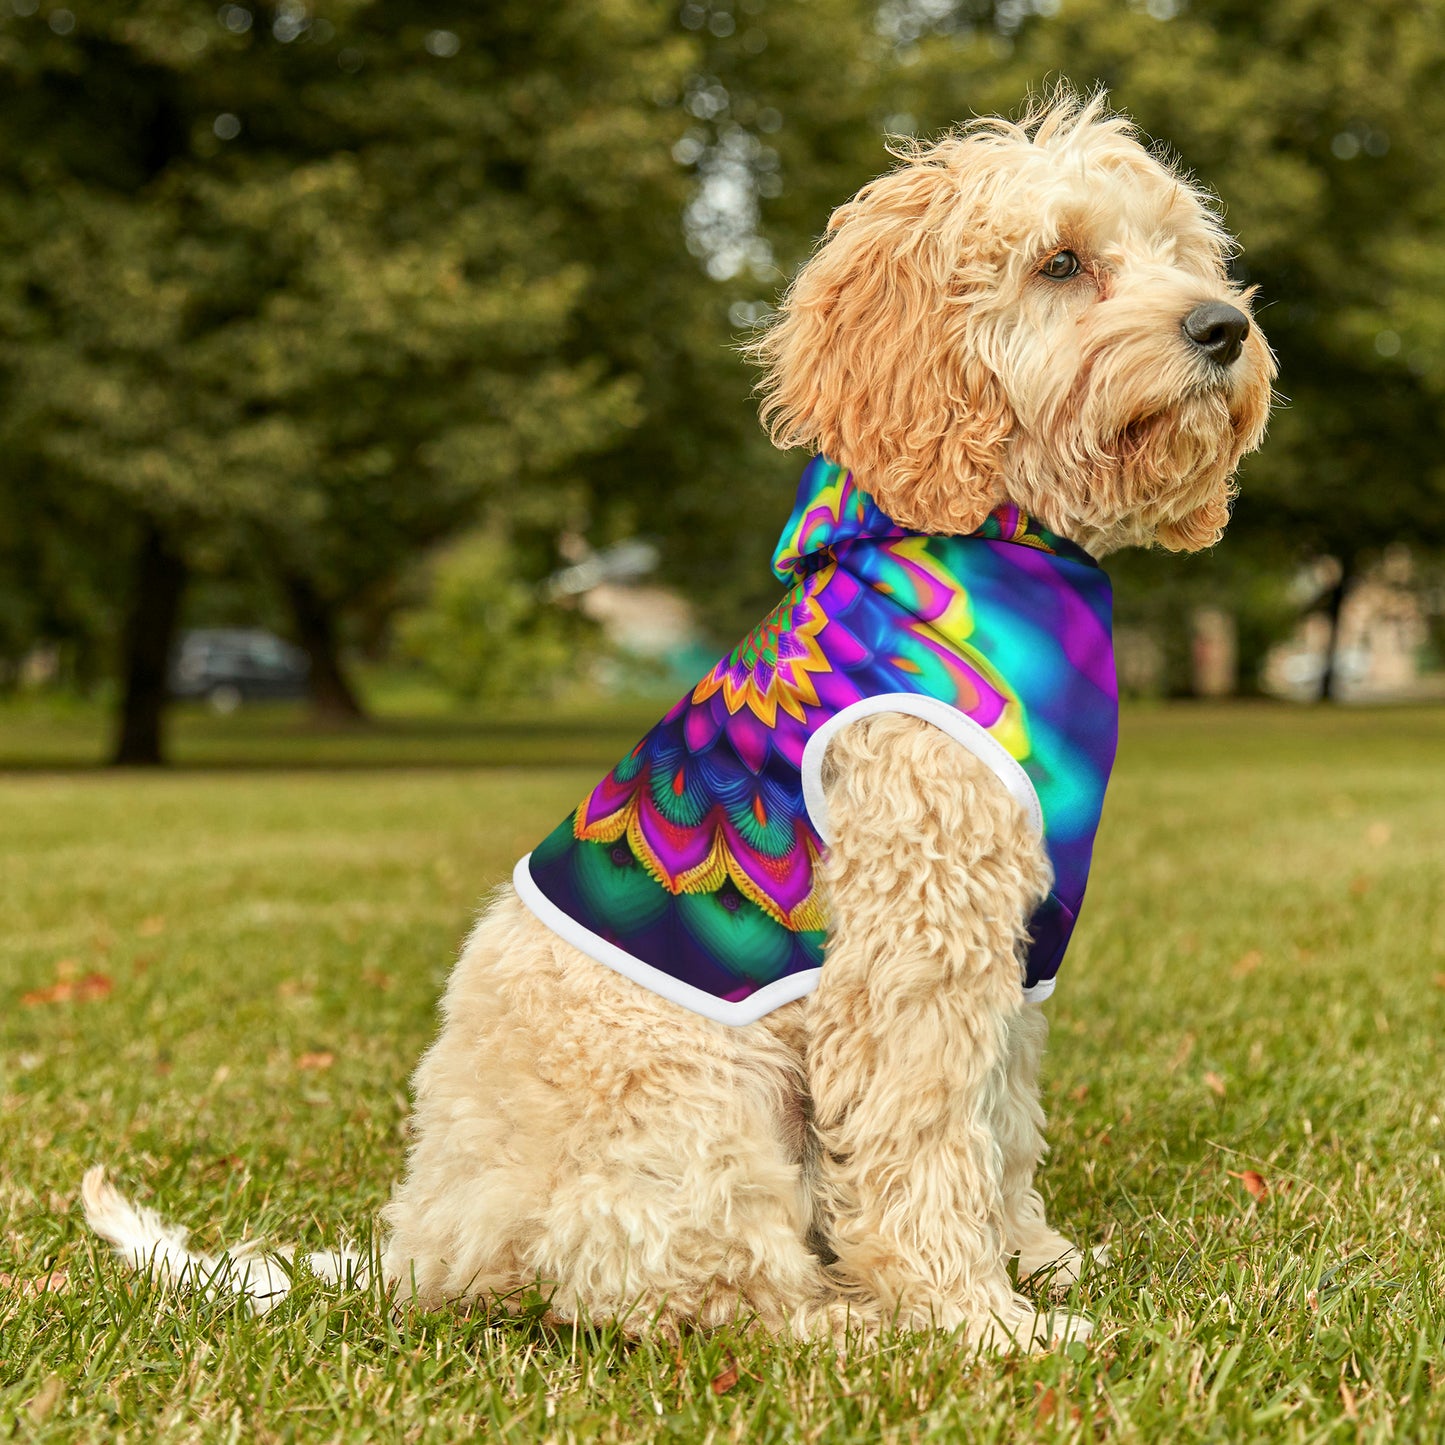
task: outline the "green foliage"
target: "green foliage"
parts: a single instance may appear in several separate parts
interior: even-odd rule
[[[755,561],[796,471],[758,436],[729,303],[758,303],[809,244],[828,208],[873,162],[866,13],[850,0],[745,5],[731,31],[706,9],[643,1],[492,4],[439,23],[427,7],[354,3],[212,6],[199,0],[98,0],[67,22],[0,9],[0,222],[10,242],[0,259],[0,446],[23,467],[31,496],[68,496],[87,517],[107,519],[76,569],[95,571],[133,516],[159,521],[194,570],[248,570],[258,555],[276,572],[301,573],[330,604],[385,612],[397,578],[420,549],[488,514],[506,513],[531,573],[541,575],[563,522],[603,542],[631,532],[710,539],[707,548],[668,549],[670,573],[701,593],[731,591]],[[735,187],[748,262],[737,275],[717,266],[717,183]],[[838,107],[830,89],[841,74],[851,86],[850,105]],[[12,613],[17,636],[54,625]],[[748,241],[760,203],[768,239]],[[57,527],[52,507],[26,521]]]
[[[116,545],[127,538],[126,510],[112,500],[73,488],[46,489],[38,484],[34,471],[13,455],[9,465],[0,464],[0,691],[15,682],[18,661],[40,638],[60,648],[66,660],[66,681],[85,687],[106,667],[99,645],[113,623],[114,596],[125,584]]]
[[[575,679],[599,644],[596,632],[577,611],[542,602],[535,586],[517,575],[515,552],[498,533],[483,531],[459,539],[429,562],[425,601],[399,614],[396,630],[401,651],[457,699],[466,703],[531,698],[548,693],[565,681]]]
[[[702,616],[719,642],[729,642],[775,600],[776,585],[767,564],[773,540],[787,514],[804,457],[776,453],[758,428],[751,373],[736,351],[820,236],[832,209],[887,161],[880,134],[890,68],[874,34],[870,5],[854,0],[683,0],[658,6],[690,47],[688,71],[679,84],[656,89],[654,99],[677,128],[670,167],[685,187],[677,214],[645,217],[633,211],[597,218],[596,241],[608,251],[595,268],[609,283],[588,296],[596,333],[621,367],[642,378],[645,420],[581,468],[591,499],[583,521],[598,544],[637,532],[665,540],[660,575],[703,603]]]
[[[386,583],[417,547],[467,521],[488,492],[533,489],[638,420],[637,385],[577,336],[576,317],[592,275],[571,239],[578,218],[554,183],[567,161],[606,173],[613,188],[643,188],[667,172],[665,118],[650,119],[649,87],[678,71],[685,57],[645,5],[548,7],[544,26],[516,6],[490,7],[460,32],[432,32],[411,6],[280,7],[274,12],[160,2],[92,5],[63,37],[40,15],[0,19],[0,216],[12,241],[0,266],[0,365],[7,379],[0,428],[42,490],[91,489],[162,520],[196,551],[256,546],[343,602]]]
[[[1235,533],[1272,570],[1321,551],[1364,555],[1391,537],[1445,547],[1445,308],[1441,302],[1445,174],[1435,139],[1445,126],[1445,4],[1438,0],[1143,3],[1075,0],[1058,7],[975,0],[556,0],[500,0],[443,18],[425,5],[341,0],[213,7],[208,0],[98,0],[75,9],[0,7],[0,455],[0,648],[14,656],[34,636],[106,640],[125,589],[118,555],[154,521],[202,572],[303,574],[328,605],[366,616],[375,635],[413,558],[486,515],[504,518],[528,578],[544,574],[564,525],[600,545],[640,531],[663,541],[663,575],[692,593],[721,638],[749,623],[773,587],[763,561],[799,466],[761,438],[736,342],[767,309],[838,203],[886,164],[883,130],[930,132],[979,111],[1016,109],[1023,93],[1064,75],[1083,88],[1098,82],[1219,192],[1247,248],[1239,264],[1281,360],[1282,407],[1264,453],[1247,465]],[[1142,609],[1172,561],[1128,567]]]

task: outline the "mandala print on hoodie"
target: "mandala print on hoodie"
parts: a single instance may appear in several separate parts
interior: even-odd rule
[[[543,921],[594,958],[687,1007],[724,1022],[745,1024],[815,988],[823,960],[828,911],[818,876],[827,830],[820,771],[827,740],[847,721],[870,711],[905,711],[936,724],[991,765],[1043,834],[1056,881],[1031,921],[1021,981],[1032,998],[1049,994],[1080,906],[1118,732],[1109,582],[1088,554],[1007,504],[969,536],[929,536],[902,528],[883,513],[847,471],[819,456],[807,468],[772,565],[789,588],[772,612],[667,713],[515,871],[517,892]]]

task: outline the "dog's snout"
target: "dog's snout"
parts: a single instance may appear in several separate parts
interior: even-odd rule
[[[1233,306],[1219,302],[1208,302],[1195,307],[1184,319],[1182,324],[1185,336],[1212,361],[1220,365],[1229,365],[1238,358],[1250,330],[1250,321],[1245,314]]]

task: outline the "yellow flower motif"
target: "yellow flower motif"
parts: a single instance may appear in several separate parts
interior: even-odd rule
[[[769,728],[776,725],[779,707],[798,722],[806,722],[805,708],[820,703],[810,674],[832,670],[817,638],[829,620],[808,587],[820,588],[834,569],[832,564],[790,589],[780,602],[695,688],[691,701],[700,704],[721,691],[730,716],[746,707]]]

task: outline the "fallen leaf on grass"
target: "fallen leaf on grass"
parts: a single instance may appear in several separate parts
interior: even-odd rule
[[[334,1053],[327,1051],[306,1052],[296,1058],[295,1063],[296,1069],[321,1071],[331,1068],[334,1062]]]
[[[1089,1091],[1089,1086],[1086,1082],[1079,1085],[1069,1093],[1069,1097],[1074,1101],[1080,1103],[1084,1102],[1087,1098]]]
[[[1268,1182],[1256,1170],[1248,1169],[1240,1172],[1228,1171],[1230,1177],[1237,1179],[1248,1193],[1256,1200],[1264,1199],[1269,1191]]]
[[[1349,885],[1349,891],[1352,896],[1358,898],[1364,897],[1370,890],[1372,886],[1372,880],[1364,875],[1359,875],[1352,879]]]
[[[1244,954],[1232,967],[1231,972],[1234,977],[1239,978],[1246,977],[1257,969],[1263,963],[1263,953],[1257,949],[1252,949]]]
[[[84,1002],[93,1001],[107,996],[113,991],[113,981],[107,974],[91,973],[79,979],[62,978],[52,985],[25,993],[21,998],[21,1006],[32,1007],[48,1004],[75,1001]]]
[[[41,1423],[51,1414],[64,1395],[64,1381],[57,1375],[51,1374],[28,1403],[27,1412],[34,1423]]]
[[[1177,1071],[1190,1057],[1194,1049],[1196,1041],[1194,1034],[1186,1033],[1180,1043],[1174,1055],[1166,1067],[1169,1074]]]
[[[43,1276],[27,1278],[0,1271],[0,1289],[13,1289],[25,1298],[35,1298],[45,1294],[59,1294],[69,1292],[68,1271],[64,1268],[59,1268]]]
[[[361,975],[362,981],[379,991],[386,992],[392,988],[394,981],[391,975],[379,969],[365,969]]]
[[[1225,1080],[1217,1072],[1209,1071],[1203,1075],[1203,1081],[1207,1087],[1221,1099],[1225,1097],[1227,1092]]]
[[[1036,1404],[1035,1417],[1035,1425],[1042,1426],[1053,1424],[1055,1418],[1057,1406],[1057,1396],[1055,1390],[1051,1388],[1045,1388],[1038,1396]]]
[[[735,1358],[729,1355],[729,1362],[726,1368],[711,1380],[711,1390],[716,1395],[723,1395],[735,1387],[739,1378],[739,1369]]]
[[[1433,982],[1437,988],[1445,989],[1445,972],[1439,972],[1434,975]]]
[[[1036,1426],[1045,1427],[1055,1422],[1058,1405],[1058,1395],[1052,1387],[1036,1387],[1039,1392],[1036,1397],[1035,1422]],[[1071,1424],[1077,1425],[1083,1419],[1083,1411],[1077,1403],[1070,1403],[1068,1407],[1068,1417]]]

